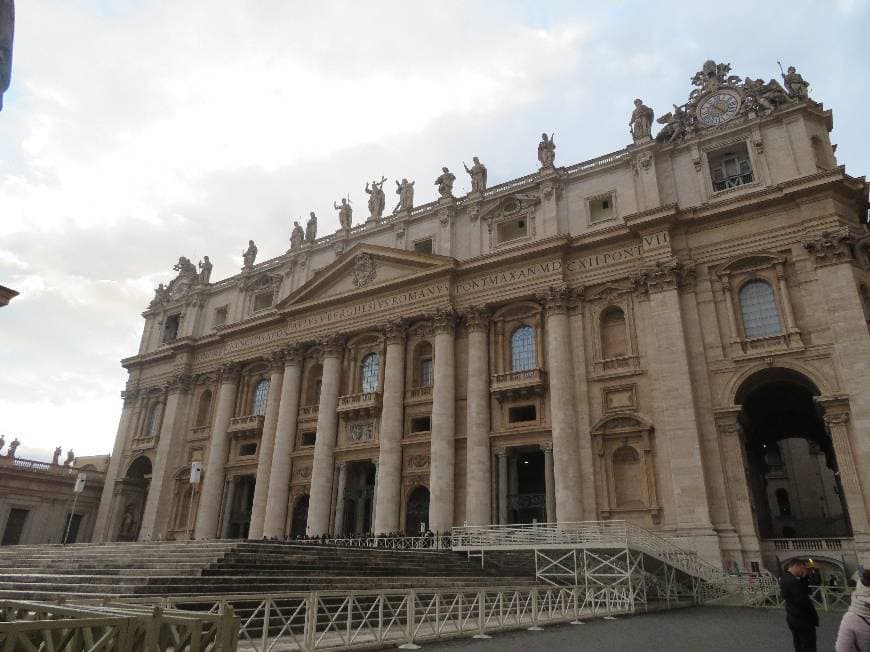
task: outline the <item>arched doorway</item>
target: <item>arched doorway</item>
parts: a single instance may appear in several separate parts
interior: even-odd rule
[[[306,533],[306,528],[308,516],[309,500],[309,494],[304,494],[297,499],[292,510],[292,518],[290,534],[291,538],[304,537]]]
[[[341,497],[342,503],[336,506],[335,523],[335,532],[337,536],[352,536],[371,532],[373,525],[373,518],[376,472],[376,466],[369,460],[347,462],[341,473],[345,474],[344,481],[339,478],[339,484],[344,486],[344,493]]]
[[[406,504],[405,532],[410,535],[415,535],[421,532],[429,529],[429,514],[430,494],[429,489],[423,486],[418,486],[409,495]]]
[[[851,536],[851,528],[839,476],[836,455],[818,405],[812,399],[820,394],[818,388],[802,374],[786,368],[769,368],[750,376],[738,390],[735,402],[742,405],[741,421],[746,459],[747,477],[760,539]]]
[[[129,466],[121,483],[121,489],[119,493],[119,510],[117,520],[115,541],[133,541],[137,540],[141,526],[144,508],[147,498],[152,472],[152,464],[148,456],[142,455],[133,460]]]
[[[232,480],[229,495],[227,501],[227,510],[228,514],[224,537],[232,539],[246,539],[249,532],[256,479],[254,475],[239,475]]]

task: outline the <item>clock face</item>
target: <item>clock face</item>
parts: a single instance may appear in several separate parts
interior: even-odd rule
[[[718,91],[707,97],[698,105],[697,115],[702,123],[711,126],[722,124],[733,118],[737,113],[740,107],[741,100],[739,94],[729,91]]]

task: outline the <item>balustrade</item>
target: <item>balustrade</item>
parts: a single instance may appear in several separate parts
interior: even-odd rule
[[[381,394],[378,392],[369,392],[347,395],[339,397],[337,411],[342,417],[349,418],[353,418],[363,416],[373,416],[379,413],[382,405]]]
[[[543,394],[547,381],[547,374],[543,369],[536,368],[526,370],[495,374],[491,377],[491,390],[499,401],[509,399],[531,395],[539,395]]]
[[[262,431],[265,416],[261,415],[246,415],[248,416],[235,417],[230,419],[229,426],[227,430],[228,433],[247,432],[258,432]]]

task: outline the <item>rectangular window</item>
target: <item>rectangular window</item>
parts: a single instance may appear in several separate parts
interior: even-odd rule
[[[410,421],[410,432],[414,433],[431,432],[431,415],[425,415],[427,416],[413,417]]]
[[[12,508],[9,513],[6,524],[2,540],[1,545],[16,545],[20,543],[21,538],[26,521],[29,514],[29,510]]]
[[[163,339],[162,341],[165,343],[173,341],[178,337],[181,316],[178,314],[167,317],[164,324]]]
[[[536,406],[532,404],[528,405],[510,407],[508,411],[508,419],[510,423],[518,423],[534,421],[536,420]]]
[[[273,305],[273,292],[271,291],[258,293],[254,296],[253,311],[256,312],[267,309]]]
[[[417,253],[432,254],[433,252],[433,242],[432,238],[428,238],[421,240],[414,242],[414,251],[419,252]]]
[[[524,217],[520,217],[508,221],[502,222],[497,226],[497,243],[500,244],[528,236],[528,220]]]
[[[752,167],[746,144],[741,143],[730,147],[708,153],[709,167],[714,193],[754,182],[754,177]]]
[[[257,443],[244,443],[239,445],[239,456],[251,456],[256,454],[257,450]]]
[[[214,313],[214,324],[213,324],[215,328],[223,325],[227,323],[228,317],[228,309],[229,307],[225,305],[216,309]]]
[[[314,446],[316,441],[316,432],[312,431],[308,432],[303,432],[301,435],[301,446],[305,447]]]
[[[608,194],[593,198],[588,200],[590,220],[591,224],[609,220],[615,217],[613,192]]]

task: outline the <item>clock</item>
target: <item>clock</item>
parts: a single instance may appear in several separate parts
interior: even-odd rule
[[[708,126],[716,126],[724,123],[736,116],[741,104],[741,97],[737,92],[729,90],[719,90],[709,95],[700,101],[697,110],[697,116],[702,123]]]

